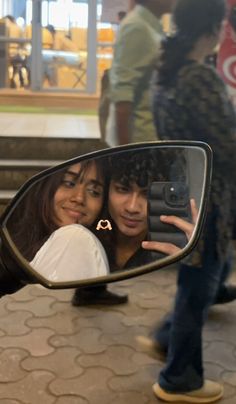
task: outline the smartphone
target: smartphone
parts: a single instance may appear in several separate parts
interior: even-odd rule
[[[187,221],[191,221],[191,209],[188,185],[184,182],[156,182],[151,183],[148,192],[148,240],[171,243],[182,249],[188,242],[187,238],[184,232],[175,226],[170,224],[164,223],[160,220],[160,215],[172,215],[180,217]]]

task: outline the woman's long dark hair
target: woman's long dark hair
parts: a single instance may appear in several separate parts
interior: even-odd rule
[[[57,227],[54,221],[53,199],[56,191],[60,185],[65,171],[48,176],[46,179],[40,181],[34,185],[32,187],[22,199],[15,209],[15,210],[8,220],[7,227],[11,237],[19,250],[26,259],[31,260],[37,251]]]
[[[54,195],[61,184],[64,176],[68,168],[65,169],[53,174],[33,185],[17,206],[14,212],[9,219],[7,225],[8,230],[12,239],[21,253],[27,260],[31,261],[37,252],[53,232],[58,228],[56,215],[54,211]],[[105,178],[104,195],[107,194],[106,177],[106,168],[103,163],[103,162],[99,160],[89,160],[81,163],[81,168],[80,175],[84,175],[92,162],[95,162],[97,169],[98,176]]]
[[[164,40],[162,46],[162,52],[160,68],[158,70],[158,84],[168,86],[175,78],[180,68],[184,65],[189,54],[198,40],[205,35],[211,35],[217,32],[220,28],[226,12],[225,0],[178,0],[173,13],[173,21],[176,29],[175,33]]]

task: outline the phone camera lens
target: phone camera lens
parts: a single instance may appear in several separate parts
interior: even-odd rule
[[[170,201],[174,203],[174,201],[175,203],[178,199],[176,194],[171,194],[170,197]]]

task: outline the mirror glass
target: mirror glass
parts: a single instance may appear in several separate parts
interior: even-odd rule
[[[152,146],[121,151],[106,152],[102,156],[85,160],[75,159],[53,173],[33,182],[25,191],[7,219],[6,228],[15,246],[32,267],[34,273],[52,284],[102,277],[118,271],[126,271],[178,253],[189,243],[194,232],[201,206],[205,179],[206,159],[205,151],[199,147],[175,146]]]

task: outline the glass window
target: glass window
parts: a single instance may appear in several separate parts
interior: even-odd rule
[[[22,29],[22,43],[16,45],[20,48],[19,56],[23,62],[19,64],[17,59],[14,66],[10,59],[6,57],[8,76],[13,79],[15,87],[27,87],[37,90],[44,88],[55,90],[71,90],[94,93],[96,89],[100,90],[100,79],[105,69],[110,67],[112,54],[112,43],[114,38],[113,27],[109,24],[101,23],[102,7],[102,0],[97,0],[12,0],[24,10],[24,17]],[[0,0],[0,12],[4,4],[14,4],[9,0]],[[35,21],[33,43],[32,42],[32,19]],[[44,31],[50,25],[54,32]],[[41,15],[37,17],[37,11],[41,9]],[[42,49],[39,40],[40,35],[42,39]],[[46,41],[49,37],[52,37],[50,41]],[[88,31],[88,24],[91,25]],[[35,23],[40,20],[40,24]]]

